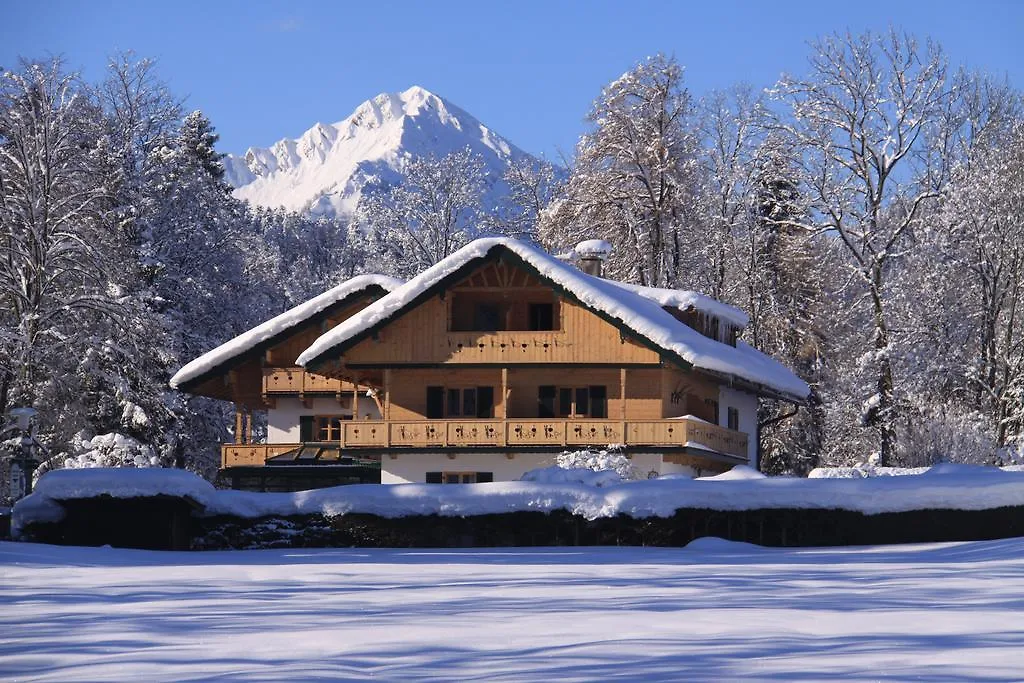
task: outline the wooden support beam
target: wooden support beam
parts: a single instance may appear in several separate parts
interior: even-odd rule
[[[359,378],[356,376],[353,377],[353,396],[352,405],[353,419],[356,420],[360,419],[359,414]]]
[[[242,420],[242,410],[240,404],[235,403],[235,419],[234,442],[236,444],[242,444],[241,440],[243,431]]]
[[[627,369],[623,367],[620,370],[620,415],[621,419],[625,420],[627,416],[626,412],[626,395],[627,373]]]
[[[245,443],[250,445],[252,442],[252,412],[250,408],[246,408],[245,415],[246,428]]]
[[[390,401],[391,394],[392,372],[391,368],[385,368],[383,372],[384,398],[382,416],[385,421],[390,421],[391,417],[391,399]]]
[[[508,416],[508,403],[510,396],[510,390],[508,384],[508,367],[501,367],[501,394],[502,398],[501,405],[501,414],[496,416],[506,420]]]

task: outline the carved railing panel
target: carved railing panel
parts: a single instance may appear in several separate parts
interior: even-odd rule
[[[504,445],[504,423],[500,421],[493,421],[476,420],[472,421],[452,421],[447,423],[447,440],[449,444],[468,445],[486,445],[497,446]]]
[[[441,422],[393,422],[390,426],[390,446],[444,446],[447,434],[445,423]]]
[[[276,456],[299,447],[302,444],[223,444],[221,450],[221,467],[254,466],[262,466],[268,458]]]
[[[556,445],[564,443],[565,433],[565,420],[551,419],[553,420],[533,420],[529,421],[515,420],[508,420],[506,427],[507,441],[509,445]]]
[[[344,447],[366,447],[370,446],[379,447],[389,445],[388,423],[380,421],[342,421],[343,435],[342,443]]]
[[[320,375],[306,372],[300,368],[266,368],[263,372],[263,392],[267,394],[290,393],[339,393],[352,392],[354,388],[351,382],[335,379]]]

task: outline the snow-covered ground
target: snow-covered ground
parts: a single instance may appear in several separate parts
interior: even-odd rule
[[[530,680],[886,680],[967,681],[1020,680],[1024,673],[1024,539],[953,544],[832,549],[766,549],[703,538],[685,549],[591,548],[436,550],[312,550],[174,553],[0,543],[0,679],[52,681],[315,680],[364,679],[413,681]]]

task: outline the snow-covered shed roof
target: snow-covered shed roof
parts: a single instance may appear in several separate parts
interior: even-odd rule
[[[472,242],[324,334],[299,356],[297,362],[306,368],[328,360],[328,354],[339,354],[397,314],[415,305],[448,280],[466,273],[476,261],[495,256],[512,257],[585,307],[634,334],[659,349],[677,357],[681,362],[706,372],[719,374],[748,385],[757,392],[799,402],[805,401],[809,393],[809,386],[779,362],[743,343],[733,347],[704,336],[676,319],[662,306],[713,306],[709,312],[737,322],[746,318],[736,309],[692,293],[630,286],[586,274],[574,267],[531,245],[510,238],[483,238]]]
[[[202,355],[182,367],[170,380],[171,387],[178,388],[195,382],[213,373],[226,364],[262,345],[271,344],[297,326],[329,308],[374,288],[390,293],[404,283],[400,280],[383,275],[367,274],[354,277],[323,293],[274,317]]]
[[[646,298],[654,301],[665,307],[675,308],[681,311],[685,311],[691,308],[710,315],[715,316],[732,324],[741,329],[746,327],[749,322],[749,316],[741,310],[695,291],[658,288],[635,285],[616,281],[608,280],[608,282]]]

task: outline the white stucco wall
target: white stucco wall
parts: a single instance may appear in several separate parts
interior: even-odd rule
[[[511,460],[502,453],[457,454],[453,459],[444,453],[405,453],[397,452],[394,458],[387,454],[382,455],[381,484],[425,483],[427,472],[493,472],[494,481],[517,481],[529,470],[556,465],[557,453],[518,453]],[[663,462],[662,453],[634,453],[630,458],[640,477],[648,477],[652,471],[658,474],[676,473],[693,475],[697,472],[690,466]]]
[[[268,426],[267,443],[298,443],[300,438],[300,415],[351,415],[351,396],[345,396],[340,404],[335,398],[327,397],[313,398],[309,409],[297,398],[277,398],[275,408],[268,409],[267,414]],[[380,420],[381,416],[374,400],[360,395],[359,406],[359,419],[365,419],[368,412],[370,419]]]
[[[728,407],[736,408],[739,413],[739,431],[744,432],[748,435],[748,455],[750,466],[756,469],[758,465],[757,460],[757,411],[758,403],[757,396],[721,385],[719,392],[719,417],[721,426],[728,427]]]
[[[555,465],[555,453],[526,453],[516,454],[511,460],[502,453],[457,454],[453,459],[444,453],[404,453],[398,452],[393,459],[388,453],[382,456],[381,469],[381,484],[424,483],[428,472],[493,472],[494,481],[518,481],[525,472],[533,469]]]

